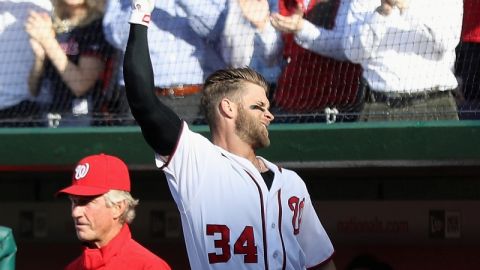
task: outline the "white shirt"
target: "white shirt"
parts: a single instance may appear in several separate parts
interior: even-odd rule
[[[284,262],[287,269],[305,269],[319,264],[330,258],[333,253],[333,247],[317,216],[304,183],[298,175],[292,171],[279,168],[264,159],[266,166],[276,174],[270,191],[257,169],[246,159],[232,154],[213,144],[204,137],[189,130],[185,122],[182,133],[174,153],[169,159],[156,155],[157,166],[162,167],[166,175],[171,192],[180,212],[187,251],[192,269],[266,269],[266,262],[269,269],[281,269]]]
[[[34,56],[29,41],[28,35],[25,31],[24,26],[30,10],[48,12],[52,9],[50,0],[11,0],[9,1],[0,1],[0,98],[0,109],[4,109],[16,105],[22,101],[30,99],[28,84],[28,77],[34,61]]]
[[[363,76],[373,90],[387,92],[415,92],[433,89],[440,90],[454,89],[458,85],[453,72],[453,67],[455,59],[455,48],[460,40],[463,12],[463,0],[415,0],[409,1],[409,7],[402,15],[396,7],[389,16],[383,16],[374,11],[381,3],[377,0],[352,0],[349,16],[352,23],[352,34],[345,37],[344,44],[345,53],[352,62],[360,63],[364,69]]]
[[[347,60],[343,48],[343,40],[345,35],[349,35],[351,30],[348,14],[349,5],[352,0],[340,0],[339,5],[335,19],[335,23],[333,29],[328,29],[316,26],[307,20],[304,20],[303,28],[299,32],[295,34],[295,42],[302,47],[313,52],[342,61]],[[305,5],[308,5],[307,0]]]

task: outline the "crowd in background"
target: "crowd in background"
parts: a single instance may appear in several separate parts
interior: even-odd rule
[[[157,0],[150,20],[149,47],[154,73],[156,95],[189,123],[204,124],[199,107],[203,79],[215,70],[230,67],[250,66],[262,73],[270,84],[270,97],[277,122],[342,122],[363,121],[480,119],[480,0],[439,0],[433,1],[383,0]],[[39,126],[44,127],[124,125],[135,124],[126,101],[122,67],[122,58],[128,39],[130,0],[0,0],[0,111],[0,126],[9,127]]]

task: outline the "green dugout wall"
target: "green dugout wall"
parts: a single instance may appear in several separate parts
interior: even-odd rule
[[[320,168],[382,166],[396,167],[480,165],[480,121],[465,121],[451,122],[439,121],[435,122],[362,123],[320,124],[277,124],[270,127],[271,147],[258,153],[275,162],[293,168]],[[45,171],[69,168],[80,158],[91,153],[105,152],[120,156],[134,169],[146,170],[153,169],[153,152],[144,141],[139,127],[91,127],[87,128],[72,128],[52,129],[40,128],[0,129],[0,171],[35,170]],[[193,126],[193,129],[208,136],[208,128],[204,126]]]
[[[274,162],[297,171],[306,182],[320,217],[336,248],[336,269],[345,269],[346,264],[357,254],[371,253],[388,262],[396,269],[476,269],[480,264],[478,243],[480,239],[478,210],[480,201],[480,121],[439,122],[428,122],[309,124],[277,124],[270,127],[271,146],[258,153]],[[62,269],[68,262],[79,254],[79,245],[74,233],[67,199],[52,196],[55,192],[69,183],[74,164],[85,155],[102,152],[118,155],[126,161],[131,169],[133,194],[141,200],[138,210],[138,216],[131,227],[135,237],[169,262],[173,269],[189,269],[179,223],[179,216],[161,172],[154,167],[153,152],[144,141],[138,127],[50,128],[0,129],[0,224],[13,228],[19,248],[17,269]],[[191,127],[208,136],[208,128],[204,126]],[[440,231],[431,222],[443,224]],[[58,254],[53,261],[51,254]]]
[[[308,184],[314,199],[322,200],[381,199],[424,200],[447,199],[480,199],[480,155],[480,121],[436,121],[430,122],[362,123],[318,124],[275,124],[270,127],[271,146],[258,153],[279,165],[296,170]],[[139,127],[101,127],[53,129],[41,128],[0,129],[0,186],[0,201],[20,199],[30,201],[53,200],[51,195],[69,180],[74,164],[85,155],[102,152],[117,155],[126,161],[132,173],[132,180],[142,179],[138,189],[143,198],[158,200],[158,190],[164,190],[163,198],[169,198],[169,193],[164,182],[157,180],[164,175],[154,166],[154,153],[145,142]],[[193,126],[192,128],[208,137],[208,126]],[[160,181],[164,186],[158,187]]]

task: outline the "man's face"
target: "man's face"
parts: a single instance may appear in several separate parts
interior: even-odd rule
[[[246,88],[243,100],[238,106],[238,114],[235,120],[235,126],[237,135],[244,141],[250,144],[255,149],[269,146],[270,142],[267,128],[274,117],[268,110],[270,105],[264,89],[256,84],[246,83]]]
[[[105,199],[103,195],[99,196],[77,196],[71,195],[70,198],[72,205],[71,213],[73,218],[78,239],[83,242],[86,242],[100,247],[105,245],[114,237],[117,232],[113,230],[114,226],[118,223],[118,219],[115,218],[114,207],[107,207]]]

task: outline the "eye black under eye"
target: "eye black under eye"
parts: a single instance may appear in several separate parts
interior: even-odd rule
[[[263,112],[265,112],[265,109],[258,105],[252,105],[251,104],[250,109],[255,110],[259,110]]]

